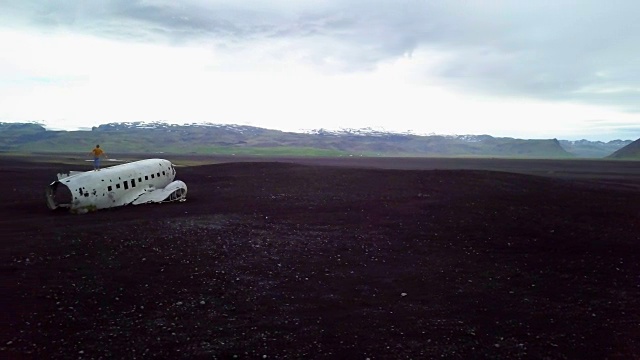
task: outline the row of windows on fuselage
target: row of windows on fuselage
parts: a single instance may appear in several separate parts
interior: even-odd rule
[[[125,190],[128,190],[131,185],[132,188],[136,187],[136,179],[132,179],[128,180],[124,180],[122,183],[123,186]],[[157,172],[159,173],[144,176],[144,181],[148,181],[150,179],[148,178],[154,179],[157,175],[158,179],[160,176],[160,172]],[[113,191],[113,189],[112,185],[110,185],[106,188],[109,192]],[[120,189],[121,187],[121,183],[116,183],[118,184],[115,184],[116,189]],[[143,182],[142,177],[138,177],[137,182],[137,183],[141,183]],[[162,171],[162,175],[164,176],[166,175],[165,171]]]

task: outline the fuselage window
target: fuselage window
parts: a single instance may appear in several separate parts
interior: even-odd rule
[[[157,177],[160,177],[160,172],[158,172],[157,175]]]
[[[135,179],[131,179],[131,185],[132,187],[136,187]]]
[[[108,189],[109,193],[110,192],[112,191],[112,187],[110,184],[107,189]]]
[[[120,183],[117,183],[116,186],[117,189],[120,189],[121,185],[120,187]]]
[[[149,180],[148,176],[145,176],[145,181],[148,181]]]
[[[166,175],[164,170],[163,172],[162,170],[162,175],[165,176]]]
[[[140,176],[138,179],[139,184],[140,183],[142,182],[142,178]]]
[[[154,174],[151,174],[151,178],[154,179]]]
[[[128,182],[126,179],[123,183],[124,185],[125,190],[128,190],[129,189]]]

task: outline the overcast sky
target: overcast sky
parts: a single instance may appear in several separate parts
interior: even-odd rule
[[[39,122],[54,129],[74,129],[112,122],[143,121],[233,123],[290,131],[305,129],[370,128],[419,133],[458,134],[485,134],[510,137],[606,140],[640,138],[640,0],[509,1],[441,0],[188,0],[46,1],[0,0],[0,122]]]

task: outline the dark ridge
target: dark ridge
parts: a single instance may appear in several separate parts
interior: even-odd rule
[[[640,160],[640,137],[639,139],[622,148],[611,154],[608,158],[616,159],[635,160]]]

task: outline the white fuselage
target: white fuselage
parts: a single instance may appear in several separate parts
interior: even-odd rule
[[[84,172],[61,178],[50,185],[48,204],[50,208],[66,207],[75,212],[83,212],[145,202],[162,202],[149,200],[136,202],[136,200],[144,199],[150,195],[149,193],[164,189],[173,182],[176,174],[175,168],[170,161],[162,159],[148,159],[105,168],[95,171]],[[60,203],[54,199],[56,190],[59,185],[67,186],[71,194],[70,204]],[[179,183],[178,187],[183,187],[186,195],[186,186],[181,182],[175,182]]]

